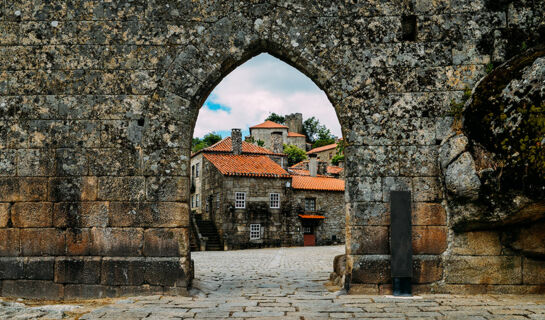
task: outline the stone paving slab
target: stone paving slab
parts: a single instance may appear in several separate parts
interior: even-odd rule
[[[222,319],[226,318],[243,319],[443,319],[469,319],[480,320],[503,319],[545,319],[545,296],[483,295],[474,296],[448,295],[424,295],[408,299],[388,296],[344,295],[339,292],[329,292],[324,285],[332,269],[333,256],[343,253],[344,248],[340,246],[325,247],[266,249],[223,252],[192,252],[196,270],[196,278],[191,297],[165,296],[151,296],[104,300],[82,301],[70,304],[39,304],[29,301],[0,301],[0,319],[120,319],[124,320],[139,319]]]

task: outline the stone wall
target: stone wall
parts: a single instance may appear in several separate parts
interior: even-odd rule
[[[514,49],[532,45],[544,35],[545,4],[537,0],[509,1],[468,0],[454,1],[230,1],[212,2],[119,0],[62,2],[0,1],[0,145],[1,149],[0,184],[0,261],[1,295],[60,298],[169,291],[171,286],[183,287],[190,282],[192,272],[187,241],[189,186],[189,161],[192,131],[200,108],[210,91],[232,70],[260,52],[270,52],[309,76],[327,95],[336,110],[345,138],[347,190],[347,268],[355,289],[388,290],[388,198],[390,189],[411,190],[415,208],[414,245],[417,258],[415,281],[424,291],[439,287],[454,291],[462,290],[444,283],[460,283],[491,291],[523,290],[532,270],[544,271],[537,261],[517,269],[518,262],[494,253],[489,261],[506,261],[491,269],[486,262],[471,265],[476,279],[451,280],[457,264],[451,263],[453,242],[437,162],[438,143],[450,133],[452,101],[461,102],[466,88],[471,88],[487,71],[511,56]],[[519,278],[502,275],[512,269],[521,270]],[[65,262],[75,259],[77,267],[64,267]],[[542,276],[532,281],[543,283]]]
[[[292,190],[294,215],[305,214],[323,215],[326,218],[317,222],[317,226],[315,230],[316,240],[316,245],[327,245],[345,243],[345,223],[346,219],[345,212],[345,207],[344,192],[315,191],[305,190]],[[316,212],[305,212],[305,198],[314,198],[316,201]]]

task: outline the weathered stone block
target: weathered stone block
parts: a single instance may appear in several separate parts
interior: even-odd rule
[[[439,169],[437,163],[438,150],[437,146],[422,146],[418,147],[414,146],[400,146],[400,158],[404,160],[400,162],[400,174],[403,176],[435,176],[439,174]]]
[[[52,203],[48,202],[18,202],[13,205],[11,209],[12,217],[12,222],[14,227],[20,227],[24,228],[33,227],[52,227]]]
[[[18,176],[29,176],[34,177],[43,176],[47,176],[53,173],[54,163],[52,153],[49,149],[22,149],[18,151],[18,159],[17,170]]]
[[[66,240],[66,255],[79,255],[81,256],[90,254],[91,242],[91,234],[90,229],[86,228],[70,228],[66,230],[65,234]]]
[[[28,257],[24,259],[24,278],[30,280],[53,280],[54,273],[54,269],[55,257]]]
[[[34,228],[30,229],[23,229],[20,231],[22,256],[50,256],[63,255],[65,251],[65,242],[64,231],[52,228]]]
[[[362,256],[353,256],[354,262],[352,272],[352,283],[361,284],[372,284],[391,283],[391,265],[389,256],[379,255],[364,255]]]
[[[145,197],[145,177],[99,177],[98,182],[98,200],[128,201],[143,200]]]
[[[55,204],[53,212],[53,223],[55,227],[73,227],[77,228],[82,227],[106,227],[108,224],[108,218],[109,202],[62,202]]]
[[[440,257],[434,256],[413,256],[413,273],[412,282],[421,284],[424,283],[431,283],[442,280],[443,275],[443,267],[442,262]]]
[[[189,209],[187,203],[175,202],[143,203],[143,202],[136,203],[130,202],[110,202],[109,218],[110,225],[116,227],[136,227],[140,226],[153,227],[183,227],[189,225]]]
[[[520,257],[510,256],[452,256],[445,260],[445,281],[450,284],[518,284],[522,283],[522,265]]]
[[[61,257],[55,259],[55,282],[58,283],[92,284],[97,284],[100,282],[101,270],[101,257]]]
[[[143,244],[143,230],[139,228],[91,228],[91,244],[90,251],[91,255],[108,256],[140,256]]]
[[[131,176],[136,175],[140,172],[141,164],[141,157],[140,150],[128,149],[106,148],[108,149],[94,149],[89,151],[89,159],[90,165],[89,174],[97,176]]]
[[[64,293],[64,287],[51,281],[29,280],[6,280],[2,282],[2,295],[5,297],[22,297],[30,299],[62,300]]]
[[[189,242],[189,231],[185,228],[163,228],[159,229],[147,229],[144,233],[144,243],[143,252],[145,256],[170,257],[184,256],[187,254]]]
[[[20,255],[21,250],[20,249],[20,230],[12,228],[0,228],[0,256],[16,256]]]
[[[0,257],[0,280],[10,280],[23,279],[24,266],[23,262],[25,258],[7,257]]]
[[[398,147],[392,146],[353,146],[345,148],[345,156],[352,160],[347,163],[347,171],[354,175],[367,176],[395,176],[399,175],[399,152]]]
[[[57,176],[85,176],[88,172],[88,168],[87,151],[83,149],[61,148],[56,150],[55,155],[55,172]]]
[[[545,261],[539,260],[535,260],[531,258],[523,258],[523,284],[530,284],[545,285]]]
[[[102,261],[101,274],[101,284],[114,285],[140,285],[144,283],[144,278],[146,267],[146,260],[143,258],[110,258],[105,257]]]
[[[455,233],[453,238],[452,249],[452,253],[456,255],[500,255],[502,250],[502,246],[500,242],[500,238],[498,232],[494,231],[474,231],[476,232]]]
[[[385,177],[382,179],[383,191],[383,201],[389,204],[390,200],[390,195],[392,191],[407,191],[412,192],[413,189],[412,184],[412,179],[407,177]]]
[[[182,148],[163,148],[160,150],[152,149],[144,152],[143,161],[143,169],[144,175],[155,176],[167,176],[171,175],[176,176],[189,176],[187,161],[190,157],[189,149],[185,150]],[[149,132],[149,137],[147,131],[145,137],[149,139],[152,135],[158,135],[158,131],[153,132]],[[159,135],[160,140],[163,140],[163,136]],[[150,145],[154,145],[153,141],[150,141]],[[150,128],[149,130],[155,130]]]
[[[182,267],[181,262],[179,258],[147,258],[146,263],[144,279],[145,282],[151,285],[174,286],[187,287],[187,278]]]
[[[14,150],[4,149],[6,150],[0,150],[0,176],[14,176],[16,173],[16,151]]]
[[[1,178],[0,179],[0,201],[6,201],[11,202],[16,201],[20,201],[19,190],[19,182],[18,178],[9,178],[3,177]]]
[[[98,181],[97,177],[89,176],[85,177],[82,177],[82,181],[81,200],[86,201],[93,201],[97,200],[98,192]]]
[[[439,182],[438,178],[434,177],[417,177],[413,179],[413,189],[414,193],[413,196],[413,201],[420,202],[431,202],[436,201],[443,198],[442,189]]]
[[[8,203],[0,203],[0,228],[4,228],[8,226],[8,223],[10,219],[10,209],[11,205]]]
[[[415,202],[413,207],[412,214],[412,225],[415,226],[436,225],[441,226],[446,225],[446,213],[445,209],[441,204],[437,203]]]
[[[352,255],[371,254],[389,254],[390,250],[389,241],[389,228],[386,226],[365,226],[361,227],[346,228],[348,229],[350,240],[347,247],[347,253]]]
[[[369,225],[390,226],[390,219],[389,206],[387,203],[379,202],[354,202],[350,210],[349,219],[349,224],[353,226],[360,225]],[[351,204],[346,204],[349,206]]]
[[[12,202],[21,201],[35,201],[46,200],[47,190],[47,178],[21,177],[0,177],[0,201]]]
[[[186,201],[189,197],[189,178],[185,177],[166,177],[151,177],[147,178],[146,183],[147,199],[150,201]]]
[[[83,177],[59,177],[57,178],[51,178],[49,181],[49,200],[54,202],[77,201],[82,200],[83,182]]]
[[[66,284],[64,288],[64,298],[68,300],[71,299],[92,299],[111,298],[117,296],[116,287],[101,285],[79,284]]]
[[[412,226],[412,242],[413,254],[441,254],[446,250],[447,246],[447,228],[442,226]]]
[[[362,201],[382,201],[383,197],[382,181],[380,177],[375,178],[371,177],[356,177],[350,178],[350,177],[346,179],[346,186],[348,190],[345,194],[347,202]]]
[[[545,256],[545,234],[543,231],[545,227],[545,221],[538,221],[526,226],[524,226],[517,228],[512,228],[503,232],[501,237],[502,243],[507,244],[510,248],[529,256],[544,258]]]

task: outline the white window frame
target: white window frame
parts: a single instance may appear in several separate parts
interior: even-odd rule
[[[246,192],[235,192],[235,208],[238,209],[244,209],[246,208],[245,203],[246,205]]]
[[[261,225],[259,224],[250,224],[250,240],[257,240],[261,239]]]
[[[314,198],[305,198],[305,211],[314,212],[317,210],[316,207],[316,199]],[[314,206],[313,210],[309,210],[307,207],[307,200],[311,200],[313,202]]]
[[[279,209],[280,207],[280,194],[278,193],[270,193],[270,208],[273,209]]]
[[[195,197],[195,207],[200,207],[200,203],[199,194],[196,194]]]

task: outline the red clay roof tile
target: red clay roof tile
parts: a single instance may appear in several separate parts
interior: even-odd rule
[[[247,176],[256,177],[279,178],[288,178],[291,176],[282,167],[268,157],[263,155],[243,155],[221,154],[209,154],[205,153],[204,157],[210,161],[223,175],[232,176]]]
[[[310,154],[324,151],[336,148],[337,147],[337,143],[332,144],[328,145],[327,145],[320,147],[312,149],[311,150],[306,153],[309,154]]]
[[[301,176],[294,175],[292,178],[292,187],[295,189],[305,190],[328,191],[345,191],[345,181],[339,179],[320,176],[321,177]]]
[[[231,152],[232,148],[231,137],[227,137],[213,145],[202,150],[204,151],[223,152]],[[263,154],[272,155],[276,153],[263,147],[258,146],[244,141],[242,141],[242,153],[259,154]]]
[[[287,129],[288,128],[287,126],[276,123],[269,120],[266,121],[260,124],[250,127],[250,129],[258,128],[271,129],[283,128]]]
[[[286,136],[291,137],[306,137],[305,135],[294,132],[288,132],[288,135]]]

